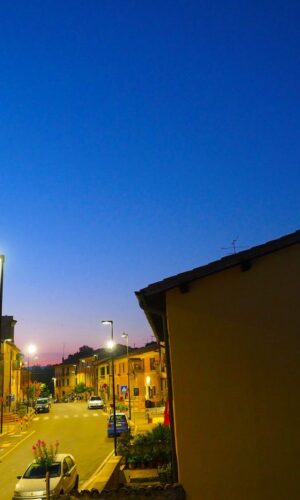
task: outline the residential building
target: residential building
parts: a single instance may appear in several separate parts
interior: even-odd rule
[[[114,359],[115,377],[115,393],[116,401],[128,404],[129,400],[129,385],[130,387],[130,396],[132,409],[140,410],[145,408],[145,401],[152,405],[156,405],[167,397],[166,368],[164,354],[156,342],[148,344],[144,347],[135,349],[129,348],[128,355],[124,353],[124,349],[119,349],[122,354],[115,355]],[[101,351],[101,355],[106,356],[98,360],[99,354],[76,359],[72,357],[55,366],[55,374],[56,396],[61,399],[75,392],[76,385],[81,384],[88,390],[84,393],[87,398],[89,394],[99,394],[107,404],[112,404],[112,383],[111,356],[107,357],[106,351]]]
[[[65,361],[61,363],[54,366],[55,371],[55,375],[54,379],[55,381],[54,386],[54,390],[55,394],[53,395],[55,399],[61,400],[65,397],[73,393],[78,382],[77,375],[77,364],[73,363],[69,363]]]
[[[131,349],[128,356],[121,355],[114,359],[115,377],[115,392],[116,400],[128,403],[129,396],[128,391],[128,384],[130,387],[130,397],[132,409],[138,411],[144,409],[146,400],[151,405],[156,405],[165,400],[167,396],[166,369],[164,354],[156,342],[153,342],[143,347],[136,349]],[[98,392],[106,402],[110,402],[112,398],[111,391],[112,385],[111,358],[107,358],[97,362],[98,372]]]
[[[300,317],[299,313],[300,279],[300,230],[278,239],[152,284],[136,293],[141,307],[144,311],[158,341],[165,344],[168,374],[171,428],[173,439],[173,475],[183,485],[188,499],[214,500],[218,499],[243,500],[277,500],[299,498],[299,434],[300,408],[298,395],[300,383]]]
[[[5,411],[10,411],[14,409],[20,398],[20,388],[21,378],[20,374],[21,364],[21,355],[20,350],[14,343],[14,328],[17,322],[12,316],[2,316],[1,341],[0,373],[1,398],[3,396],[3,406]]]

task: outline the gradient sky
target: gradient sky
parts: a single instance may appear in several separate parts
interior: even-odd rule
[[[0,139],[1,193],[0,204],[0,252],[6,255],[3,306],[3,314],[13,315],[17,321],[14,340],[24,351],[27,343],[36,342],[40,362],[56,361],[86,343],[95,348],[103,345],[110,332],[99,322],[106,318],[114,320],[116,340],[125,330],[129,335],[131,345],[141,346],[151,339],[151,331],[133,292],[166,277],[223,257],[234,238],[244,249],[299,229],[300,87],[300,3],[296,1],[238,1],[42,0],[2,1],[0,13],[1,78],[0,82],[1,128]]]

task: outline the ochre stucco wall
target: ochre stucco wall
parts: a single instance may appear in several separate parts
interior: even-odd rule
[[[300,246],[295,246],[253,261],[252,269],[244,273],[238,268],[222,272],[192,283],[190,292],[183,294],[176,288],[167,293],[167,318],[169,332],[174,396],[176,436],[179,467],[179,479],[186,491],[188,499],[198,500],[295,500],[300,498],[299,472],[300,468],[300,407],[299,402],[300,370]]]

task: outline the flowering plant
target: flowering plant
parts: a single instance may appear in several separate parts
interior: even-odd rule
[[[57,440],[54,445],[52,444],[51,443],[48,449],[45,441],[41,440],[38,440],[36,444],[32,446],[32,449],[33,453],[36,463],[43,466],[47,468],[49,466],[55,461],[55,457],[57,453],[58,449],[59,443]]]

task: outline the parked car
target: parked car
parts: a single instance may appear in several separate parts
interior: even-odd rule
[[[69,454],[57,454],[54,463],[48,467],[50,475],[50,500],[58,498],[62,494],[78,490],[79,477],[74,457]],[[12,500],[30,499],[31,500],[42,500],[46,499],[46,489],[45,485],[46,469],[34,460],[28,467],[22,476],[18,476],[19,480],[16,485]]]
[[[96,409],[98,408],[103,409],[104,405],[104,401],[102,400],[100,396],[91,396],[89,400],[88,401],[88,409]]]
[[[124,432],[130,432],[130,428],[126,414],[122,413],[116,413],[116,434],[119,435]],[[114,416],[112,413],[108,419],[107,429],[107,433],[108,437],[113,437],[114,435]]]
[[[50,410],[51,405],[50,404],[48,398],[38,398],[35,403],[35,412],[38,413],[47,412],[47,414]]]

